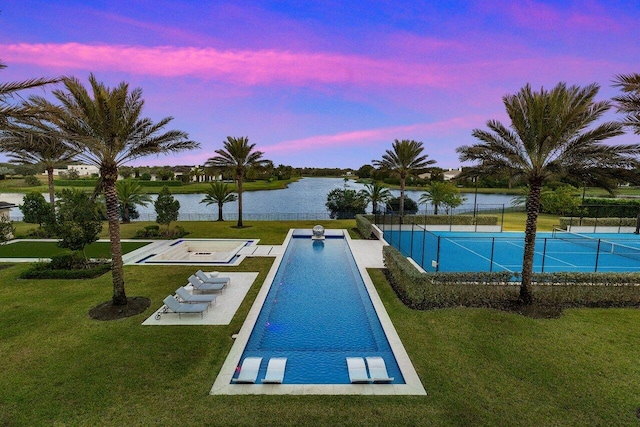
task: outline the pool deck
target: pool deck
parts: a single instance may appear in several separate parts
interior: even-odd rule
[[[425,390],[369,276],[365,268],[383,268],[382,248],[385,242],[369,240],[351,240],[345,230],[345,238],[350,246],[366,287],[405,381],[405,384],[231,384],[231,382],[258,317],[283,257],[284,250],[279,251],[263,285],[259,292],[227,357],[209,393],[215,395],[248,394],[278,394],[301,395],[305,394],[328,395],[427,395]],[[285,248],[294,233],[291,229],[282,248]]]

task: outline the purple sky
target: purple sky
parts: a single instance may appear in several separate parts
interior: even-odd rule
[[[455,147],[476,142],[470,135],[473,128],[483,128],[488,119],[507,121],[501,98],[530,82],[536,91],[542,86],[550,88],[560,81],[582,85],[595,82],[601,85],[600,100],[617,94],[610,84],[616,74],[640,72],[640,6],[637,1],[431,1],[279,1],[81,0],[7,0],[0,5],[0,57],[9,67],[0,72],[0,82],[43,76],[74,75],[85,81],[90,71],[111,87],[123,80],[143,89],[145,115],[156,121],[168,115],[175,118],[169,127],[187,131],[203,148],[173,156],[149,157],[137,161],[136,165],[201,164],[218,150],[226,136],[246,136],[277,165],[357,168],[382,156],[396,138],[422,141],[430,158],[443,168],[460,166]],[[639,137],[628,134],[611,141],[619,143],[635,142]]]

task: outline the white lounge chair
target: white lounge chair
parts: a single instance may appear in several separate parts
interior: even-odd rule
[[[350,383],[370,383],[371,381],[367,374],[365,363],[363,358],[359,357],[347,357],[346,359],[349,373]]]
[[[240,372],[237,378],[232,378],[232,382],[239,383],[248,383],[252,384],[256,381],[260,367],[262,359],[261,357],[246,357],[243,361],[240,370]]]
[[[226,284],[218,283],[219,284],[207,283],[203,282],[194,275],[191,275],[188,279],[189,284],[193,286],[194,291],[204,292],[213,291],[222,291],[226,286]]]
[[[274,357],[269,360],[265,377],[262,381],[263,384],[282,384],[284,377],[287,358],[282,358]]]
[[[219,276],[219,272],[218,271],[206,272],[202,272],[202,270],[197,270],[203,273],[206,277],[211,278],[217,277]]]
[[[192,294],[184,287],[179,287],[181,288],[176,289],[175,294],[180,298],[181,302],[188,303],[206,303],[210,304],[215,303],[216,299],[216,295]]]
[[[221,277],[216,275],[215,277],[211,276],[209,276],[200,270],[198,270],[194,275],[204,283],[209,284],[222,284],[227,285],[231,282],[229,277]]]
[[[182,303],[177,300],[173,295],[168,295],[163,301],[166,307],[164,313],[167,313],[169,309],[171,312],[176,313],[181,317],[181,314],[200,314],[202,318],[204,313],[208,309],[209,303],[196,304]],[[156,316],[158,318],[161,313]]]
[[[366,362],[368,367],[370,379],[375,383],[386,383],[391,382],[395,379],[393,377],[389,377],[387,372],[386,365],[382,357],[366,357]]]

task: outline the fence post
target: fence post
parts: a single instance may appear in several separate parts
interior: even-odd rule
[[[492,272],[494,260],[494,255],[495,241],[495,237],[492,238],[491,252],[490,261],[489,272]]]
[[[596,254],[595,263],[594,272],[597,272],[599,259],[601,242],[601,239],[598,239],[597,251]]]
[[[411,233],[410,246],[410,255],[413,260],[413,249],[414,231],[414,223],[412,223]]]
[[[426,223],[423,227],[423,232],[422,251],[422,256],[421,265],[424,270],[424,257],[426,249],[425,247],[426,233]]]
[[[544,238],[544,242],[542,258],[541,273],[545,273],[544,272],[545,263],[546,257],[547,239],[548,238]]]
[[[501,232],[504,231],[504,222],[505,210],[505,206],[506,205],[502,204],[502,208],[501,223],[501,228],[500,230]]]
[[[441,236],[438,236],[437,241],[437,246],[436,263],[436,267],[435,271],[438,272],[440,267],[440,244]]]

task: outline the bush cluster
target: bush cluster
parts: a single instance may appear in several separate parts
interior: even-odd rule
[[[572,217],[561,217],[559,220],[561,229],[567,229],[569,225],[578,226],[580,225],[585,226],[621,226],[636,227],[636,218],[620,218],[614,217],[602,218],[594,218],[590,217],[586,218]]]
[[[189,233],[182,227],[178,225],[174,227],[168,229],[164,228],[162,229],[157,225],[149,225],[144,227],[144,229],[136,231],[135,238],[154,239],[169,239],[180,238],[185,236]]]
[[[475,217],[472,215],[404,215],[403,224],[432,225],[498,225],[498,216],[494,215],[484,215]],[[397,215],[378,215],[377,218],[373,215],[363,215],[370,221],[384,222],[386,224],[400,224],[400,217]]]
[[[372,229],[373,227],[370,221],[364,215],[358,214],[355,218],[356,222],[356,226],[363,238],[368,239],[372,236]]]
[[[86,263],[81,254],[77,252],[66,252],[59,255],[53,256],[50,262],[40,262],[32,264],[31,268],[21,273],[20,277],[24,279],[81,279],[98,277],[108,272],[111,268],[110,262],[102,262]]]
[[[507,272],[437,273],[423,273],[417,270],[413,264],[396,249],[391,246],[385,246],[382,252],[390,281],[399,297],[407,307],[421,310],[462,306],[502,308],[517,301],[519,294],[519,275]],[[640,304],[640,273],[579,273],[566,272],[534,274],[532,290],[534,302],[541,305],[564,307],[595,307],[634,306]]]

